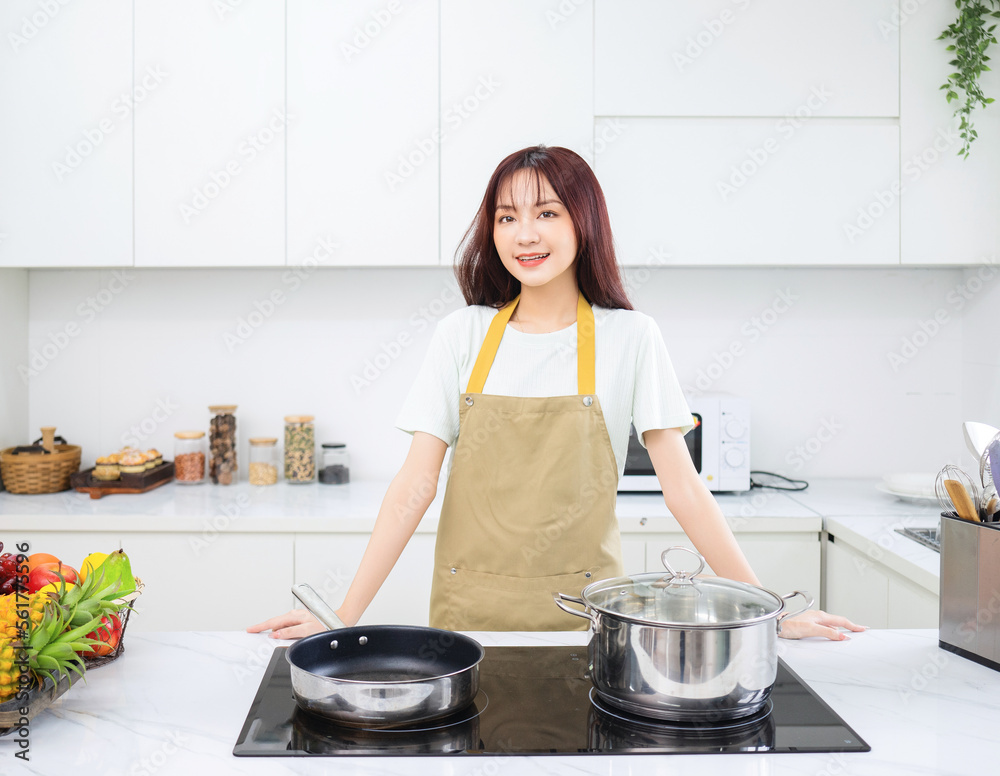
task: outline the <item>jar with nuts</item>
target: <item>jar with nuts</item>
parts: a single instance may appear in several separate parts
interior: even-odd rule
[[[175,431],[174,455],[175,479],[179,484],[199,484],[205,482],[205,464],[206,460],[205,447],[205,433],[201,431]]]
[[[236,430],[235,405],[214,405],[209,407],[212,417],[210,422],[209,443],[210,452],[209,475],[214,484],[229,485],[237,480]]]
[[[284,465],[285,479],[289,482],[298,483],[315,481],[315,447],[314,416],[309,415],[285,416]]]
[[[250,446],[249,481],[251,485],[263,486],[276,484],[278,477],[276,438],[251,438],[249,442]]]

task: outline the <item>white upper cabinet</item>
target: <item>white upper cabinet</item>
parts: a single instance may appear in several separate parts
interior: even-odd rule
[[[285,144],[288,124],[294,121],[285,107],[285,3],[230,0],[135,0],[135,86],[148,86],[150,94],[135,116],[135,262],[137,266],[232,266],[283,265],[285,261]]]
[[[900,27],[902,68],[900,125],[901,129],[901,186],[902,260],[904,264],[974,264],[1000,261],[1000,137],[1000,51],[993,45],[988,53],[993,70],[983,73],[979,83],[985,95],[999,100],[984,109],[976,107],[972,120],[979,137],[973,143],[967,160],[957,155],[963,144],[958,132],[959,121],[953,115],[959,101],[946,102],[945,92],[939,88],[956,68],[948,64],[956,54],[945,50],[950,41],[935,40],[959,16],[953,3],[925,3],[905,17]]]
[[[691,119],[622,119],[618,137],[597,156],[596,170],[606,196],[621,264],[629,265],[896,264],[899,260],[899,208],[891,186],[898,176],[898,127],[888,120],[766,119],[761,118]],[[811,103],[820,111],[823,97],[817,90]]]
[[[524,147],[540,144],[568,147],[590,159],[593,147],[593,4],[590,0],[544,3],[533,0],[513,0],[501,3],[482,0],[441,0],[441,93],[440,98],[441,242],[442,264],[451,265],[460,240],[475,215],[492,172],[504,157]]]
[[[437,265],[439,204],[438,81],[438,3],[376,0],[348,3],[319,0],[288,0],[288,154],[288,263],[297,265],[315,255],[323,265]],[[323,249],[324,240],[335,248]]]
[[[32,0],[7,0],[0,5],[0,28],[4,31],[0,53],[0,266],[43,267],[74,266],[119,266],[132,264],[132,117],[134,108],[145,107],[132,99],[132,3],[128,0],[107,0],[97,3],[36,2]]]
[[[792,111],[813,88],[822,88],[834,95],[824,109],[824,116],[898,116],[898,34],[892,25],[894,0],[843,0],[833,3],[816,0],[700,0],[696,2],[665,2],[661,0],[595,0],[595,113],[599,116],[782,116]]]

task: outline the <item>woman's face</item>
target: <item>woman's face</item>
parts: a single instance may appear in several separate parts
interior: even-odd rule
[[[575,265],[578,247],[574,226],[567,210],[544,177],[527,170],[519,170],[499,192],[493,227],[494,243],[503,265],[523,286],[534,287],[542,286],[561,276]]]

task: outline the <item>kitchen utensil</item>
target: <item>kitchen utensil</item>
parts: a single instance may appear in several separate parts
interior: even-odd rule
[[[957,512],[958,516],[966,520],[975,521],[979,520],[977,508],[974,503],[970,498],[968,492],[960,481],[949,479],[945,479],[944,484]]]
[[[286,657],[290,667],[293,695],[300,708],[349,727],[388,728],[445,717],[471,704],[479,691],[479,665],[485,654],[483,647],[475,640],[465,635],[428,627],[393,625],[346,627],[321,597],[308,585],[294,585],[291,592],[323,623],[339,623],[341,627],[302,639],[287,650]]]
[[[1000,433],[990,443],[982,455],[980,466],[980,473],[984,488],[992,487],[995,492],[1000,492]]]
[[[972,503],[971,513],[978,514],[978,505],[980,501],[980,491],[974,479],[961,468],[952,464],[946,464],[938,473],[935,483],[935,490],[940,506],[945,512],[957,514],[957,504],[945,483],[950,480],[958,482]]]
[[[989,501],[984,511],[985,513],[984,521],[989,522],[993,522],[997,515],[998,501],[997,497],[993,497]]]
[[[599,581],[584,588],[579,597],[554,593],[555,604],[568,613],[591,620],[593,635],[589,646],[595,692],[610,705],[627,712],[665,720],[716,721],[746,717],[763,709],[774,683],[777,669],[777,638],[783,618],[801,613],[812,605],[812,598],[799,591],[783,596],[755,586],[721,578],[695,578],[704,566],[704,558],[686,547],[670,547],[660,555],[668,574],[648,573]],[[666,559],[669,553],[681,550],[697,556],[700,565],[693,571],[675,571]],[[786,612],[786,600],[798,595],[808,602],[796,612]],[[582,611],[568,606],[567,602],[585,607]]]
[[[965,422],[963,425],[963,431],[966,443],[969,449],[977,460],[981,458],[991,439],[996,437],[1000,430],[987,424],[978,422]]]

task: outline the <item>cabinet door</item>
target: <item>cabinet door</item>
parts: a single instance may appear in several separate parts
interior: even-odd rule
[[[887,574],[872,561],[846,544],[828,540],[826,547],[826,601],[825,608],[828,612],[846,617],[858,624],[876,628],[892,627],[889,623],[889,580]]]
[[[820,572],[821,546],[816,533],[793,533],[759,534],[743,533],[736,536],[738,542],[752,568],[764,587],[780,595],[784,595],[797,590],[809,593],[815,600],[814,606],[819,606],[821,576]],[[646,540],[646,570],[652,572],[662,570],[661,553],[668,547],[679,545],[694,549],[693,543],[683,533],[650,535]],[[675,567],[681,569],[693,568],[696,562],[677,553],[677,558],[668,558]],[[802,599],[797,598],[789,602],[790,607],[799,608]],[[714,573],[707,564],[705,573]]]
[[[285,147],[287,126],[296,119],[286,112],[284,48],[285,2],[251,3],[208,3],[201,0],[135,0],[135,78],[139,85],[152,73],[158,73],[156,91],[135,115],[135,253],[137,266],[226,266],[281,265],[285,264]]]
[[[898,177],[898,127],[886,124],[844,120],[832,122],[821,119],[719,119],[625,119],[620,136],[596,157],[596,169],[605,193],[623,265],[762,265],[899,263],[899,208],[891,186]],[[826,97],[819,91],[812,96],[817,107]]]
[[[328,263],[335,265],[438,265],[438,95],[438,4],[378,0],[350,3],[331,3],[320,0],[288,0],[288,110],[291,118],[288,131],[288,263],[299,264],[314,255],[320,240],[331,239],[337,246]]]
[[[712,0],[677,4],[659,0],[596,0],[595,31],[595,113],[608,116],[782,116],[791,111],[817,85],[834,93],[825,116],[898,116],[898,30],[891,23],[896,4],[893,0],[841,0],[835,7],[816,1],[780,0],[757,4],[746,0]]]
[[[944,49],[950,42],[935,39],[959,15],[954,3],[925,3],[905,15],[905,23],[900,27],[902,68],[900,118],[901,148],[901,252],[903,264],[997,264],[1000,247],[1000,220],[994,216],[1000,209],[1000,102],[976,110],[972,120],[980,138],[973,143],[967,160],[957,155],[962,143],[953,113],[960,101],[946,102],[945,92],[939,89],[954,68],[947,63],[956,55]],[[981,74],[981,88],[986,96],[1000,99],[1000,72],[995,69]],[[947,296],[956,310],[966,302],[957,293]],[[975,292],[980,286],[971,284],[969,290]],[[994,269],[983,279],[992,279]]]
[[[474,216],[492,172],[503,158],[519,149],[540,143],[567,147],[586,156],[591,155],[594,135],[592,54],[593,50],[593,0],[575,0],[557,5],[530,0],[514,0],[500,4],[483,0],[441,0],[441,263],[451,266],[456,248]]]
[[[0,47],[0,101],[4,115],[0,129],[0,266],[124,266],[132,264],[132,113],[146,106],[132,98],[132,4],[129,0],[108,0],[98,3],[37,2],[26,0],[11,0],[0,7],[5,46]]]
[[[887,627],[895,629],[922,628],[939,628],[939,596],[903,578],[889,574],[888,593]]]
[[[429,609],[435,538],[435,534],[417,533],[410,540],[390,574],[361,619],[359,624],[406,624],[427,626],[429,621]],[[295,537],[295,581],[311,584],[335,610],[341,605],[368,543],[369,534],[300,534]]]

